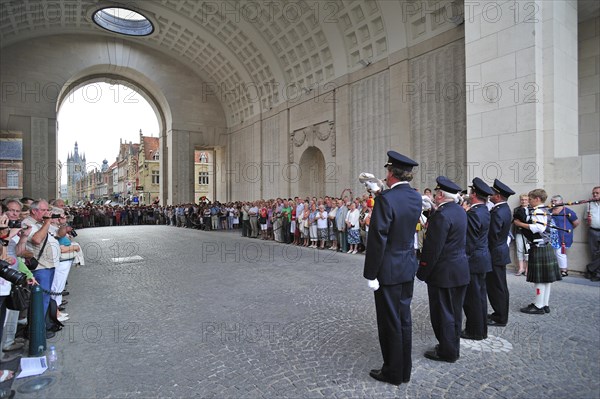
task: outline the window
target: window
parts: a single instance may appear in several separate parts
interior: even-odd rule
[[[201,152],[200,155],[200,163],[208,163],[208,158],[206,153],[205,152]]]
[[[153,160],[158,161],[159,159],[159,154],[158,149],[153,155]]]
[[[130,9],[122,7],[107,7],[96,11],[93,15],[92,18],[95,23],[101,27],[109,31],[125,35],[134,36],[148,36],[154,32],[154,25],[143,15]]]
[[[20,188],[19,187],[19,171],[13,170],[8,170],[7,173],[7,188],[16,189]]]
[[[159,184],[159,171],[157,170],[153,170],[152,173],[152,184]]]
[[[204,171],[200,171],[202,172],[199,172],[198,180],[198,184],[203,185],[208,185],[209,183],[209,176],[208,172]]]

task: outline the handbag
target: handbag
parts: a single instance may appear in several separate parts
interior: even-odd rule
[[[24,262],[27,267],[30,271],[32,271],[36,269],[39,263],[35,257],[30,257],[32,258],[25,258]]]
[[[19,311],[27,309],[29,306],[31,298],[31,289],[27,286],[22,286],[13,284],[9,295],[6,299],[6,307],[9,309]]]
[[[26,258],[25,260],[25,264],[28,268],[30,271],[34,271],[37,267],[39,264],[38,260],[34,257],[30,257],[32,258]],[[41,258],[42,255],[48,240],[48,234],[45,239],[42,247],[38,255],[38,258]]]

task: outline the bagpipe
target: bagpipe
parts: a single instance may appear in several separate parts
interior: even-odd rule
[[[539,221],[533,221],[531,217],[534,211],[542,211],[542,213],[537,213],[537,215],[549,217],[556,216],[551,213],[551,210],[555,208],[560,208],[568,205],[570,206],[583,204],[593,202],[599,202],[600,200],[592,199],[585,200],[581,200],[568,202],[563,202],[559,204],[555,204],[550,206],[545,205],[535,208],[530,207],[526,208],[519,207],[514,214],[514,218],[524,223],[531,224],[539,224],[558,231],[562,231],[570,234],[573,230],[557,226],[553,223],[546,223]],[[528,229],[522,229],[522,234],[531,242],[542,237],[539,233],[534,233]]]

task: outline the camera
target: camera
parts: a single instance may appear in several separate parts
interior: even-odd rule
[[[12,284],[24,286],[27,285],[27,278],[25,274],[20,272],[17,270],[10,268],[10,264],[6,261],[0,260],[0,277],[12,283]]]
[[[68,234],[72,236],[73,237],[77,237],[78,234],[77,233],[73,228]]]
[[[8,227],[12,229],[13,228],[21,228],[21,221],[19,220],[9,220],[8,225]]]

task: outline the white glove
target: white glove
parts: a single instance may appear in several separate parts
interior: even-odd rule
[[[422,210],[428,210],[436,208],[432,200],[428,196],[424,195],[422,197]]]
[[[381,191],[381,187],[375,182],[373,181],[369,181],[371,182],[366,182],[365,185],[369,192],[376,193],[380,191]]]
[[[378,280],[376,279],[372,280],[368,280],[368,285],[373,291],[377,291],[379,289],[380,285]]]

